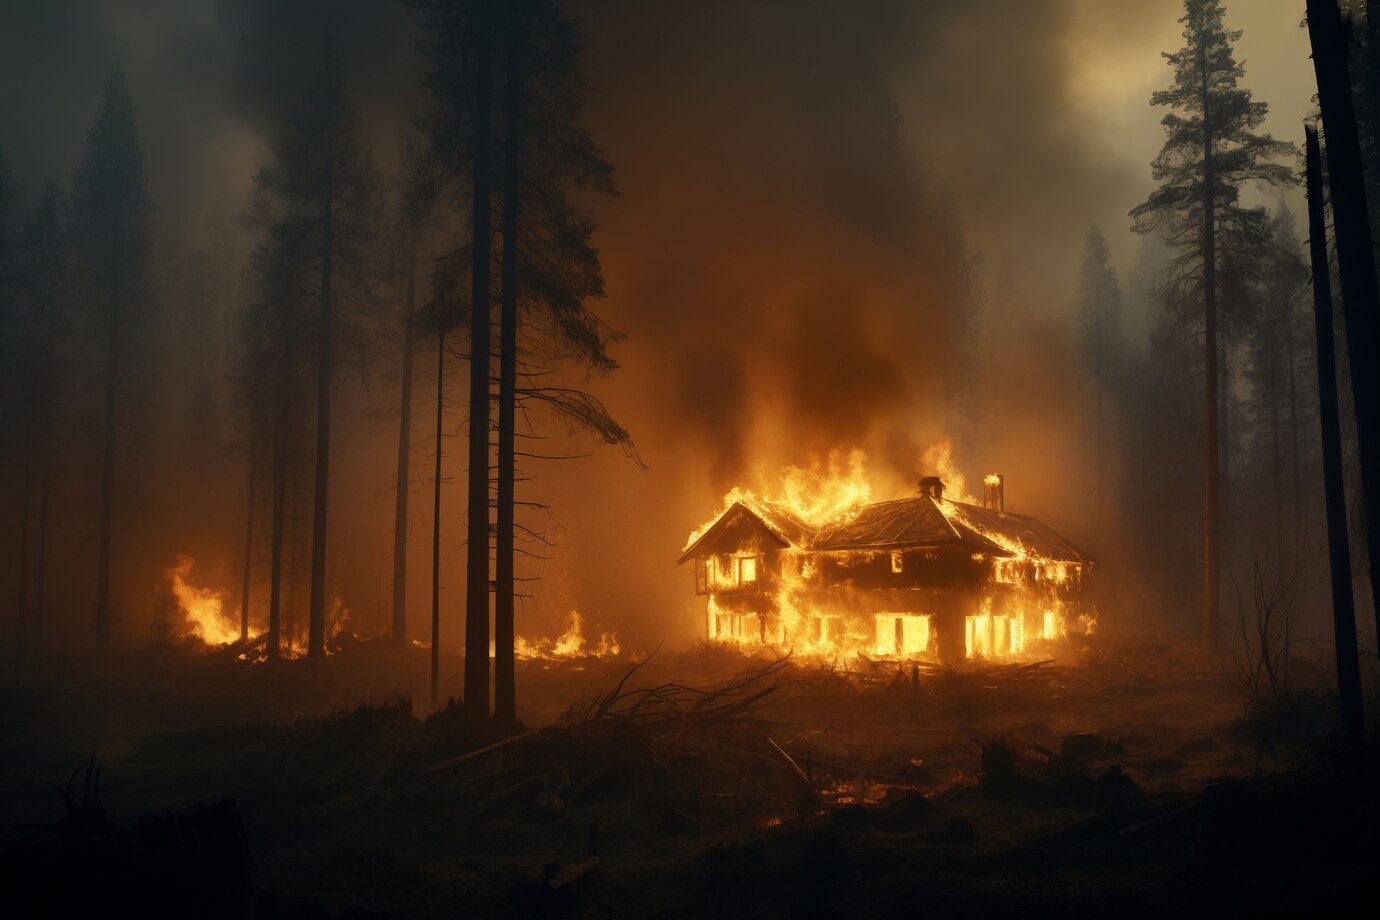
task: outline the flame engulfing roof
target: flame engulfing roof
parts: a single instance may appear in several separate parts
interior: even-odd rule
[[[811,528],[781,506],[761,500],[736,502],[684,549],[678,563],[697,556],[701,548],[712,546],[720,534],[744,513],[757,519],[782,545],[810,551],[884,550],[921,547],[957,546],[998,558],[1017,556],[1011,545],[1053,561],[1087,563],[1093,561],[1068,540],[1036,518],[983,508],[975,505],[922,496],[863,505],[847,522],[818,529]]]

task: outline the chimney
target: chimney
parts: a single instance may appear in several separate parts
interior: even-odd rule
[[[984,492],[983,507],[1000,512],[1004,512],[1004,474],[990,473],[984,477]]]
[[[919,482],[919,489],[920,495],[930,497],[936,500],[942,500],[944,489],[944,482],[937,476],[932,475],[921,478]]]

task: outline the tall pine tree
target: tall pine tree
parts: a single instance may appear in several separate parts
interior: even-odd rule
[[[21,551],[19,626],[17,637],[22,643],[25,657],[31,660],[41,654],[47,575],[49,516],[55,458],[55,429],[59,390],[69,365],[64,352],[71,329],[67,239],[62,220],[62,195],[56,182],[48,182],[35,211],[25,223],[14,245],[12,270],[15,322],[6,324],[20,353],[7,366],[15,376],[13,393],[20,403],[20,423],[15,442],[24,452],[24,540]]]
[[[496,665],[495,716],[506,724],[515,719],[513,661],[517,511],[523,504],[515,496],[519,412],[538,402],[605,441],[630,447],[627,434],[592,395],[578,389],[532,383],[558,365],[574,363],[603,374],[617,367],[606,349],[616,335],[587,308],[587,300],[603,295],[603,275],[590,238],[595,227],[586,208],[575,203],[577,191],[611,192],[610,167],[578,121],[588,91],[578,64],[584,45],[573,23],[555,3],[529,0],[497,5],[481,0],[413,0],[429,38],[423,44],[432,59],[427,81],[434,97],[429,125],[433,152],[448,173],[458,200],[468,204],[471,245],[445,259],[452,278],[468,272],[471,325],[469,521],[466,649],[488,649],[489,595],[492,583]],[[477,716],[488,711],[488,655],[466,654],[466,707]],[[497,411],[491,413],[489,313],[495,275],[499,294]],[[491,431],[497,427],[496,489],[491,493]],[[489,579],[489,559],[494,559],[494,579]],[[494,532],[492,557],[488,534]]]
[[[284,240],[291,238],[299,282],[315,304],[316,388],[314,487],[312,522],[311,573],[307,657],[324,656],[327,595],[327,538],[334,342],[341,334],[341,306],[367,303],[369,246],[373,243],[375,178],[371,162],[356,140],[356,109],[347,95],[343,67],[333,42],[325,41],[322,47],[318,71],[308,96],[279,143],[274,165],[259,172],[255,179],[261,201]]]
[[[1174,252],[1164,292],[1172,303],[1200,305],[1204,363],[1204,461],[1202,634],[1205,645],[1215,648],[1218,637],[1221,482],[1219,414],[1220,305],[1223,289],[1222,270],[1234,251],[1246,248],[1255,240],[1268,238],[1267,216],[1263,208],[1245,208],[1240,201],[1241,189],[1251,183],[1281,186],[1293,179],[1289,169],[1272,161],[1291,152],[1291,146],[1258,132],[1268,108],[1238,84],[1245,73],[1235,59],[1232,46],[1242,33],[1226,30],[1221,0],[1185,0],[1184,48],[1164,55],[1175,73],[1171,88],[1153,93],[1150,104],[1170,107],[1162,121],[1168,137],[1152,166],[1152,175],[1161,185],[1131,212],[1136,232],[1160,231]]]
[[[117,485],[117,456],[123,387],[138,351],[138,338],[148,307],[149,218],[151,207],[144,176],[144,155],[138,139],[132,98],[121,67],[115,67],[106,80],[95,123],[87,137],[84,155],[73,182],[69,227],[82,285],[82,297],[89,312],[91,334],[99,349],[104,366],[102,393],[104,402],[99,523],[99,549],[95,619],[97,651],[104,652],[110,645],[113,616],[110,591],[112,562],[114,502]]]
[[[1126,346],[1121,313],[1121,291],[1105,237],[1095,224],[1087,233],[1076,291],[1081,354],[1087,371],[1090,375],[1094,401],[1093,414],[1095,473],[1095,507],[1099,521],[1104,507],[1106,485],[1107,399],[1123,360]]]

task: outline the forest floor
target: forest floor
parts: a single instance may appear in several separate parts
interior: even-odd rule
[[[505,735],[448,707],[427,716],[409,702],[426,683],[427,652],[360,642],[319,663],[295,660],[271,668],[191,650],[129,658],[97,670],[89,660],[52,662],[53,679],[0,689],[0,828],[42,825],[5,836],[5,888],[38,896],[51,916],[94,906],[112,915],[316,917],[580,916],[959,917],[1359,916],[1360,893],[1371,897],[1380,846],[1376,746],[1344,752],[1328,747],[1331,705],[1324,695],[1301,693],[1289,708],[1257,706],[1250,719],[1222,663],[1194,651],[1138,644],[1064,660],[909,670],[867,662],[848,672],[801,661],[751,661],[719,647],[655,656],[632,672],[628,658],[523,662],[518,675],[525,729]],[[95,753],[101,781],[79,770],[66,806],[57,790]],[[446,690],[459,681],[461,661],[445,660]]]

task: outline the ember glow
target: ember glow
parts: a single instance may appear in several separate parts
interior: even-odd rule
[[[788,468],[771,498],[736,488],[726,496],[721,512],[690,536],[680,562],[694,561],[696,593],[706,595],[706,637],[748,649],[787,650],[836,662],[859,656],[882,659],[1014,658],[1051,652],[1056,644],[1091,633],[1096,617],[1083,599],[1084,577],[1093,562],[1065,539],[1039,520],[1005,511],[1004,476],[986,475],[981,505],[965,492],[965,478],[952,461],[952,445],[946,440],[923,452],[919,495],[874,503],[862,452],[852,452],[844,465],[836,455],[810,469]]]
[[[238,617],[238,608],[228,615],[224,611],[227,592],[208,588],[197,587],[188,583],[187,579],[195,565],[195,559],[187,554],[178,555],[177,565],[164,569],[169,589],[185,616],[188,636],[195,636],[208,645],[223,645],[238,641],[240,637]]]

